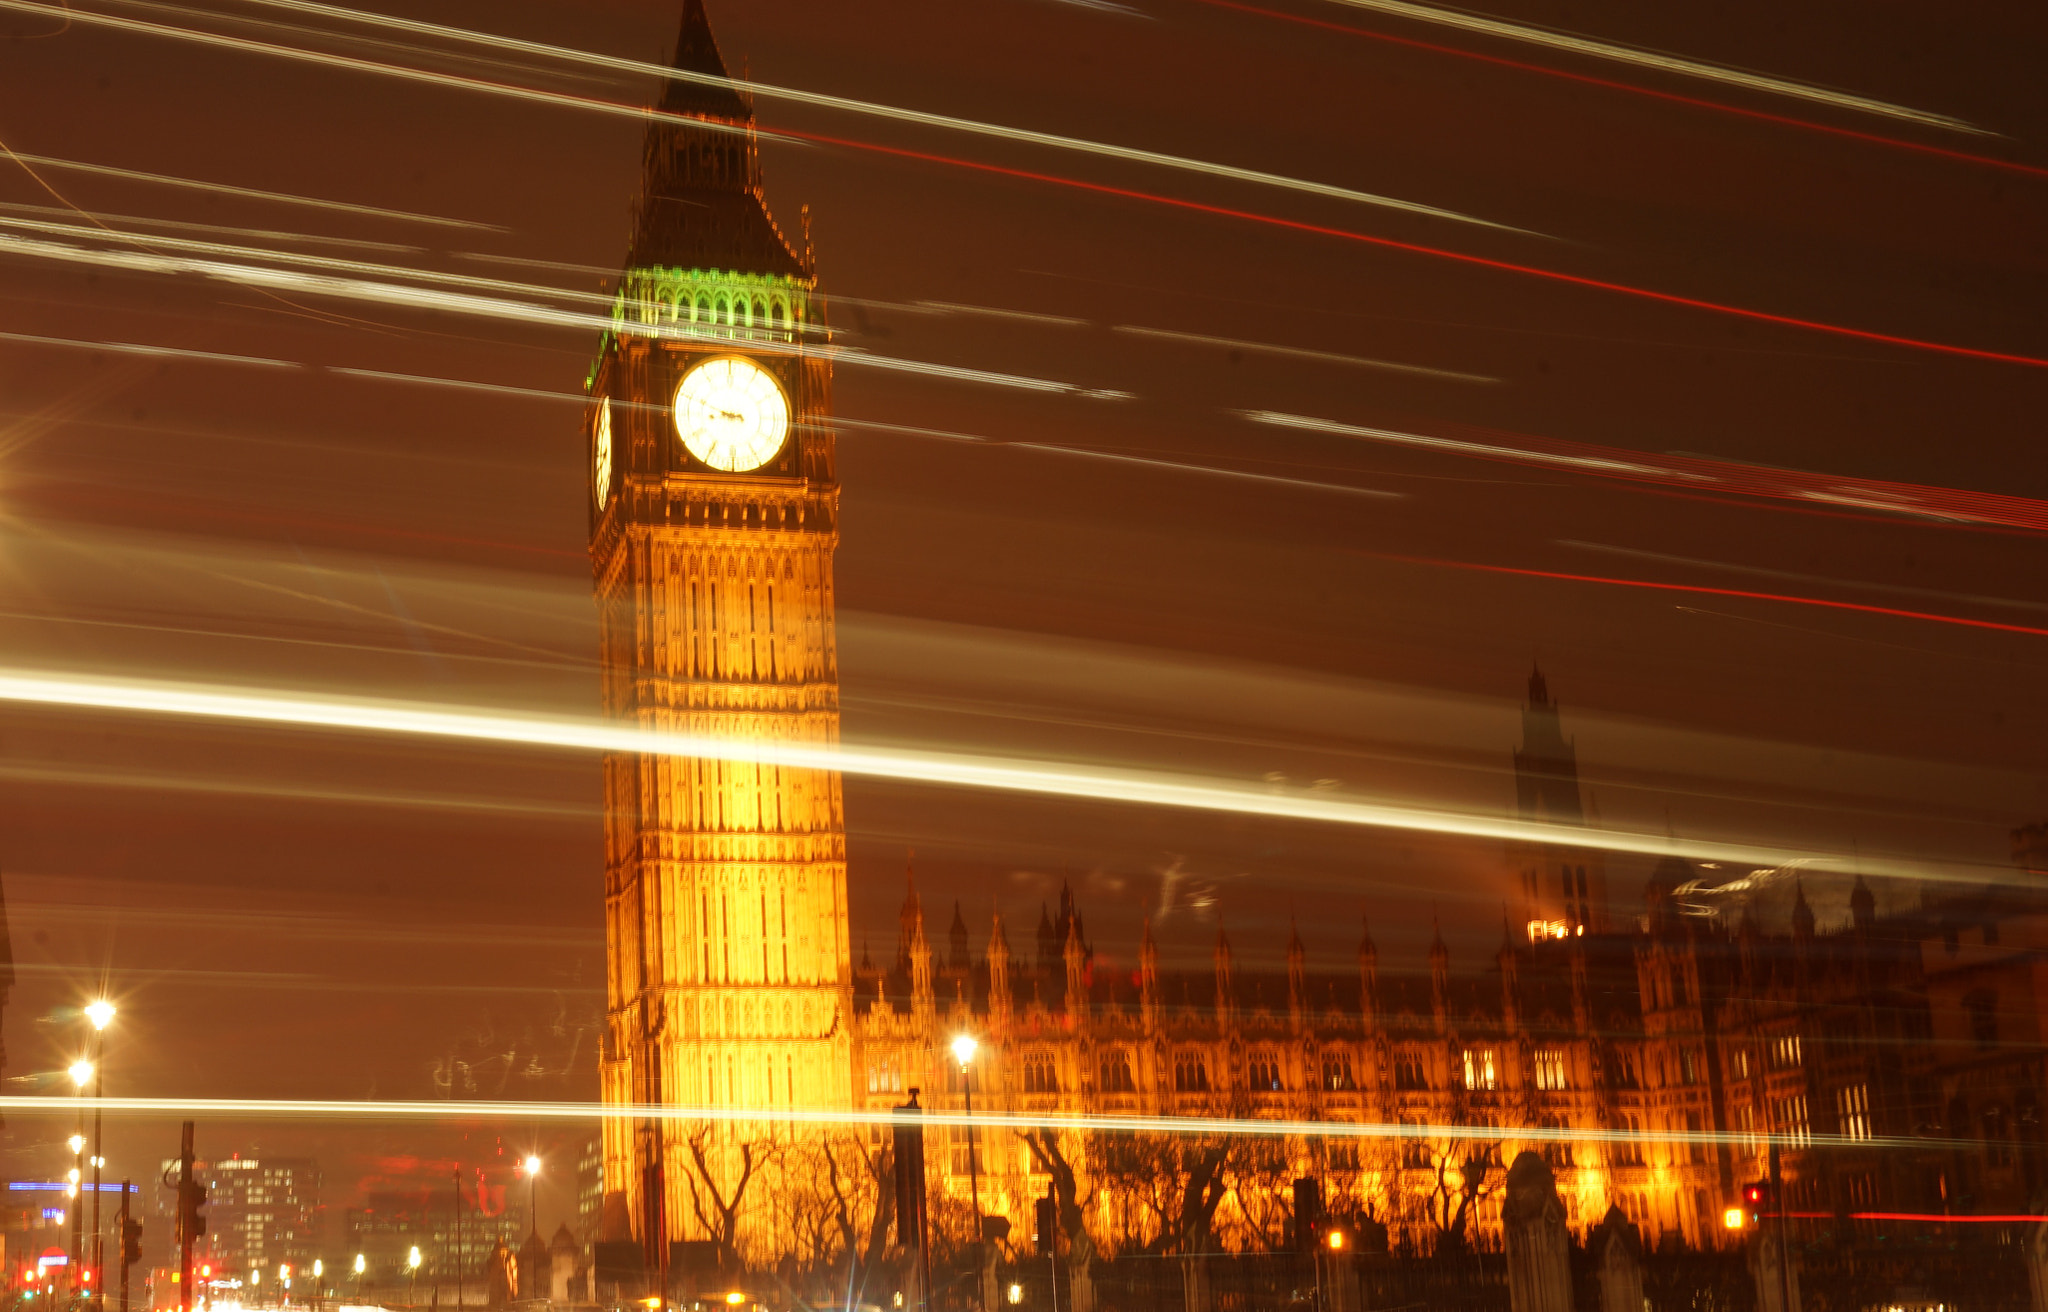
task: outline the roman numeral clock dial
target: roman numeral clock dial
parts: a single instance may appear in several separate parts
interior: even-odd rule
[[[774,378],[751,360],[734,356],[706,360],[689,370],[678,385],[673,412],[677,432],[689,453],[707,466],[726,472],[747,472],[767,464],[781,449],[789,431],[790,413],[788,399]]]

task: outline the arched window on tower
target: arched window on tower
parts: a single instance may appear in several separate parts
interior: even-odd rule
[[[699,294],[695,299],[692,309],[691,320],[698,323],[710,323],[713,313],[711,299],[706,294]]]
[[[720,295],[715,302],[713,322],[728,327],[733,323],[731,302],[724,296]]]

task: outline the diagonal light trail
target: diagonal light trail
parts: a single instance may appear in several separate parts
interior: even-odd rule
[[[456,313],[550,327],[689,340],[730,340],[685,323],[640,324],[599,315],[499,297],[190,256],[87,247],[0,233],[0,254],[161,274],[189,274],[263,290],[436,312]],[[1092,399],[1123,399],[1126,394],[1086,388],[1071,383],[878,355],[853,347],[751,342],[748,348],[764,353],[830,359],[834,364],[918,375],[957,382]],[[325,258],[297,255],[298,262]],[[19,224],[0,220],[0,228]]]
[[[1946,130],[1985,136],[1999,135],[1952,116],[1917,109],[1797,81],[1504,20],[1485,15],[1400,0],[1332,0],[1349,7],[1662,72]]]
[[[725,79],[649,63],[339,7],[283,0],[252,0],[277,7],[626,73],[733,88],[747,95],[1143,165],[1317,196],[1529,236],[1545,236],[1524,228],[1411,201],[1231,165],[788,88]],[[0,7],[71,19],[77,22],[455,88],[507,94],[526,100],[618,113],[644,120],[667,121],[717,129],[723,125],[692,116],[671,114],[654,109],[415,68],[55,5],[38,0],[0,0]],[[179,5],[182,13],[231,17]]]
[[[1325,824],[1431,833],[1453,837],[1663,855],[1738,865],[1853,870],[1875,876],[1984,882],[2011,871],[1933,865],[1745,843],[1679,839],[1665,835],[1504,819],[1497,816],[1401,803],[1282,792],[1191,776],[1113,767],[1077,768],[1042,760],[666,732],[588,718],[511,714],[485,709],[273,692],[138,679],[72,677],[31,669],[0,669],[0,702],[520,747],[533,749],[698,757],[770,769],[824,770],[864,778],[1091,802],[1173,808]]]
[[[511,230],[501,225],[427,215],[418,213],[241,187],[20,152],[4,152],[15,160],[49,169],[81,173],[174,188],[195,190],[273,203],[314,208],[359,216],[454,228],[504,233]]]

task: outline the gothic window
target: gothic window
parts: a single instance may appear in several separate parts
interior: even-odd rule
[[[1401,1164],[1404,1169],[1428,1169],[1432,1163],[1429,1144],[1422,1136],[1423,1119],[1419,1116],[1403,1115],[1400,1120],[1401,1128]]]
[[[787,326],[787,312],[785,302],[778,298],[770,306],[770,325],[777,335],[783,334]]]
[[[733,312],[731,303],[726,296],[720,295],[715,304],[714,321],[725,326],[730,326],[733,322]]]
[[[1553,1114],[1544,1116],[1541,1121],[1541,1128],[1557,1136],[1544,1138],[1541,1142],[1541,1154],[1546,1163],[1556,1170],[1571,1168],[1574,1164],[1570,1142],[1562,1136],[1567,1127],[1562,1117]]]
[[[1644,1162],[1643,1146],[1641,1136],[1643,1129],[1640,1117],[1632,1112],[1622,1115],[1620,1129],[1622,1137],[1613,1144],[1612,1162],[1618,1166],[1642,1166]]]
[[[1465,1049],[1463,1055],[1464,1088],[1473,1091],[1489,1091],[1497,1088],[1497,1074],[1492,1049]]]
[[[1207,1092],[1210,1086],[1205,1063],[1201,1055],[1196,1053],[1180,1053],[1175,1057],[1175,1092]]]
[[[1691,1162],[1698,1163],[1708,1160],[1708,1147],[1703,1140],[1703,1122],[1701,1114],[1696,1111],[1687,1111],[1684,1117],[1686,1136],[1684,1159]]]
[[[1681,1083],[1688,1085],[1698,1083],[1698,1075],[1696,1051],[1688,1048],[1681,1051],[1680,1056],[1680,1067]]]
[[[1868,1085],[1857,1084],[1836,1089],[1835,1099],[1841,1134],[1847,1139],[1864,1140],[1872,1137],[1869,1110]]]
[[[1354,1078],[1351,1061],[1348,1055],[1332,1055],[1324,1056],[1322,1063],[1324,1088],[1333,1091],[1355,1091],[1358,1087]]]
[[[765,303],[757,297],[751,304],[751,316],[749,320],[749,325],[765,325],[767,321],[767,313]]]
[[[1618,1054],[1616,1083],[1619,1088],[1636,1089],[1641,1087],[1640,1074],[1636,1056],[1631,1051]]]
[[[1562,1050],[1550,1049],[1538,1049],[1534,1055],[1535,1078],[1537,1089],[1544,1091],[1561,1091],[1567,1088],[1565,1056]]]
[[[1283,1086],[1276,1054],[1266,1051],[1255,1051],[1252,1055],[1249,1069],[1248,1082],[1250,1090],[1257,1092],[1282,1090]]]
[[[1749,1078],[1750,1070],[1749,1053],[1747,1047],[1738,1047],[1730,1054],[1734,1078],[1739,1080]]]
[[[1979,989],[1963,996],[1962,1003],[1969,1016],[1969,1026],[1972,1039],[1979,1048],[1994,1048],[1997,1044],[1997,998],[1993,990]]]
[[[2008,1114],[2002,1106],[1991,1106],[1983,1112],[1982,1119],[1985,1159],[1986,1165],[1993,1168],[2004,1168],[2011,1165],[2012,1153],[2009,1135],[2010,1128]]]
[[[700,294],[695,299],[691,317],[693,322],[711,322],[713,318],[712,304],[708,295]]]
[[[1426,1090],[1428,1085],[1421,1058],[1413,1052],[1400,1052],[1395,1055],[1395,1089],[1400,1090]]]
[[[1801,1061],[1801,1043],[1799,1035],[1794,1034],[1779,1037],[1770,1041],[1767,1050],[1768,1063],[1772,1069],[1790,1069],[1798,1066]]]
[[[1053,1059],[1049,1053],[1039,1052],[1025,1055],[1024,1064],[1024,1092],[1029,1093],[1058,1093],[1058,1082]]]
[[[1099,1065],[1100,1076],[1099,1087],[1104,1093],[1124,1093],[1135,1092],[1135,1083],[1128,1054],[1119,1048],[1103,1052]]]
[[[1773,1100],[1771,1106],[1771,1118],[1775,1132],[1790,1138],[1795,1146],[1804,1146],[1810,1138],[1807,1116],[1806,1100],[1804,1096],[1796,1095]]]

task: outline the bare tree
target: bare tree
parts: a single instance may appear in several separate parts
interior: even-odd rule
[[[1499,1142],[1463,1138],[1434,1142],[1429,1147],[1430,1188],[1423,1200],[1425,1217],[1436,1233],[1438,1251],[1463,1249],[1468,1243],[1468,1229],[1474,1206],[1497,1191],[1501,1184],[1488,1182],[1493,1171],[1499,1164]]]
[[[1053,1126],[1039,1126],[1017,1131],[1038,1169],[1050,1176],[1060,1227],[1068,1242],[1068,1267],[1071,1312],[1094,1312],[1092,1266],[1097,1251],[1087,1227],[1084,1208],[1094,1203],[1093,1190],[1083,1195],[1081,1178],[1061,1141],[1061,1132]]]
[[[1096,1182],[1100,1210],[1107,1210],[1118,1229],[1119,1250],[1152,1254],[1202,1251],[1210,1241],[1218,1208],[1228,1194],[1227,1171],[1239,1146],[1226,1136],[1190,1134],[1148,1134],[1120,1131],[1091,1134],[1086,1155]]]
[[[716,1244],[721,1262],[737,1265],[742,1261],[738,1248],[740,1218],[748,1190],[766,1165],[777,1156],[780,1148],[768,1126],[759,1137],[743,1137],[730,1134],[730,1127],[697,1123],[683,1141],[686,1158],[682,1176],[698,1228]]]

